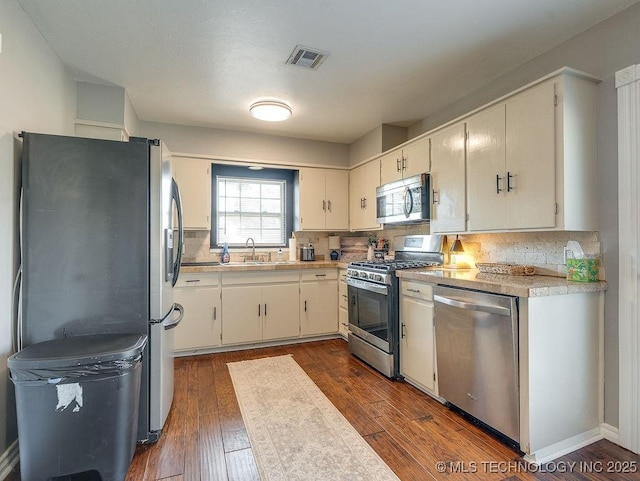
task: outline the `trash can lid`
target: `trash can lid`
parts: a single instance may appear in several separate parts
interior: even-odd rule
[[[147,343],[147,336],[139,334],[100,334],[96,335],[85,335],[47,341],[33,344],[10,356],[6,362],[10,369],[49,368],[55,368],[98,364],[122,360],[129,360],[139,356]]]

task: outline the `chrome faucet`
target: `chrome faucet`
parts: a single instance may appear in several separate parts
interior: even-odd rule
[[[253,238],[251,237],[250,237],[246,240],[245,247],[245,248],[249,246],[249,241],[251,241],[252,247],[252,259],[250,259],[254,261],[256,260],[255,247],[255,242]]]

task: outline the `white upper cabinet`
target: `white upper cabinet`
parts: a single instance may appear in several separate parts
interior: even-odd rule
[[[376,159],[359,166],[349,172],[350,217],[350,230],[365,230],[378,229],[382,226],[376,223],[376,189],[380,184],[380,159]]]
[[[428,171],[429,155],[429,143],[428,138],[422,138],[413,142],[409,143],[382,156],[381,161],[381,175],[380,184],[383,185],[400,179],[414,176]]]
[[[597,230],[595,95],[595,81],[587,76],[564,70],[561,74],[545,80],[467,118],[467,167],[468,231],[517,230]]]
[[[465,168],[465,123],[457,123],[437,132],[430,137],[431,146],[430,150],[431,170],[430,182],[432,191],[431,233],[443,233],[464,232],[466,225],[465,221],[466,213]]]
[[[509,199],[509,207],[506,212],[506,225],[513,229],[532,227],[555,227],[556,184],[555,170],[555,83],[549,82],[521,94],[506,102],[506,195]]]
[[[173,166],[173,174],[180,191],[183,210],[183,221],[184,229],[195,230],[210,230],[211,226],[210,218],[211,208],[211,162],[201,159],[194,159],[182,157],[174,157]]]
[[[299,203],[298,230],[349,230],[349,173],[345,170],[302,168],[299,172]]]
[[[493,107],[482,111],[467,120],[468,137],[467,146],[467,188],[469,200],[469,231],[490,230],[505,228],[506,219],[505,215],[506,203],[504,189],[505,165],[505,119],[504,104]]]

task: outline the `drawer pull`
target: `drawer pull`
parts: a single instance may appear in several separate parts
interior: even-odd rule
[[[417,289],[408,288],[407,291],[410,292],[416,293],[420,293],[420,291],[421,290]]]
[[[315,274],[316,277],[326,277],[327,274]]]
[[[189,279],[191,280],[186,280],[186,283],[196,283],[200,282],[200,279]]]

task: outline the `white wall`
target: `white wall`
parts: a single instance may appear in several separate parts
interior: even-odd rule
[[[383,124],[365,134],[349,145],[349,165],[353,167],[363,161],[403,143],[407,140],[407,128],[388,124]]]
[[[343,144],[243,132],[237,131],[176,125],[141,121],[139,125],[139,136],[162,139],[173,153],[210,156],[222,159],[247,159],[289,165],[322,165],[340,167],[349,167],[349,149],[347,144]]]
[[[7,375],[6,360],[11,353],[12,287],[18,262],[17,243],[17,207],[19,172],[20,141],[17,136],[20,131],[27,131],[72,134],[75,108],[75,84],[57,57],[48,46],[20,6],[13,0],[0,0],[0,32],[2,36],[2,51],[0,55],[0,227],[0,322],[0,456],[17,437],[13,387]]]
[[[618,239],[617,196],[617,111],[614,77],[615,71],[640,62],[640,3],[628,9],[573,38],[556,48],[536,58],[443,110],[409,127],[409,138],[414,137],[463,114],[561,67],[566,65],[601,77],[604,81],[597,86],[598,104],[598,150],[600,198],[599,215],[599,231],[609,287],[605,295],[605,422],[614,426],[618,426]]]
[[[125,112],[125,107],[127,96],[125,88],[79,81],[76,84],[76,117],[77,119],[101,122],[124,126]]]

